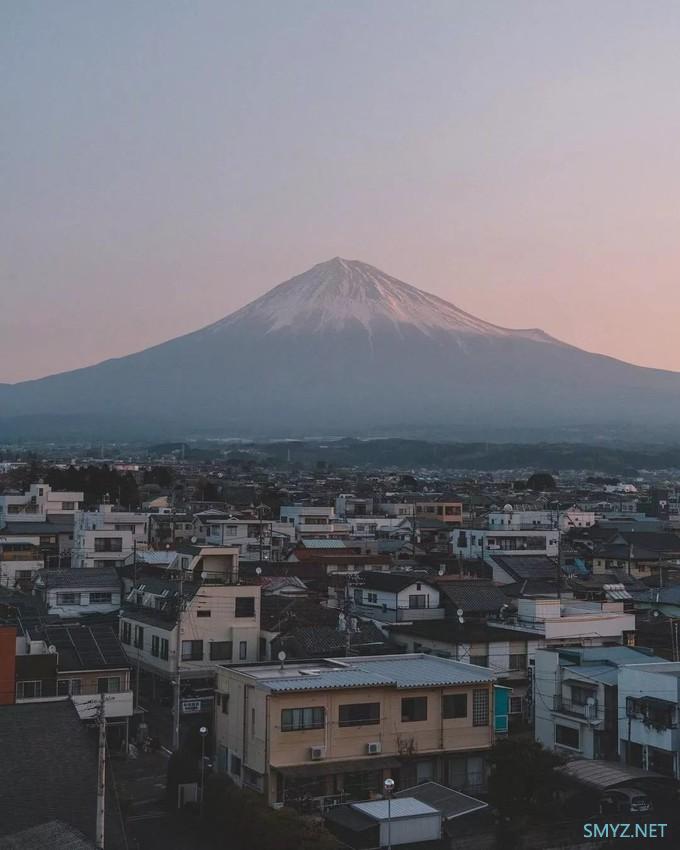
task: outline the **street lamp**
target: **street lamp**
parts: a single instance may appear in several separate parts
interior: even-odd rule
[[[391,778],[387,778],[384,782],[384,790],[387,801],[387,850],[391,850],[391,797],[396,783]]]
[[[201,761],[201,778],[200,801],[200,816],[203,816],[204,795],[205,775],[205,744],[208,731],[207,727],[203,726],[198,730],[201,736],[201,750],[202,754]]]

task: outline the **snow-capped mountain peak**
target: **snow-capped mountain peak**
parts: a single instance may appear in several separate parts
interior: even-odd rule
[[[553,340],[540,330],[510,330],[483,321],[440,298],[401,281],[364,262],[334,257],[277,286],[263,296],[213,326],[215,330],[228,327],[236,322],[252,321],[269,333],[285,329],[319,333],[342,329],[349,325],[362,324],[370,333],[379,324],[390,323],[397,327],[411,325],[427,335],[435,330],[487,336],[520,336],[541,341]]]

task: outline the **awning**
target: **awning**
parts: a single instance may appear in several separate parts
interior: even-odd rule
[[[650,779],[654,780],[669,779],[660,774],[634,767],[611,762],[597,760],[575,759],[562,766],[556,768],[556,772],[569,779],[596,790],[601,791],[643,779]]]
[[[272,766],[283,775],[293,778],[302,777],[311,777],[321,775],[333,775],[346,773],[361,772],[390,768],[399,768],[401,764],[400,759],[393,757],[384,757],[382,758],[366,758],[340,762],[334,762],[323,761],[318,763],[292,766]]]

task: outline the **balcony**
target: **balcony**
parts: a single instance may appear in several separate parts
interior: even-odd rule
[[[589,721],[593,721],[598,719],[598,703],[595,698],[592,703],[588,704],[579,703],[559,696],[555,696],[553,701],[554,705],[553,710],[556,712]]]

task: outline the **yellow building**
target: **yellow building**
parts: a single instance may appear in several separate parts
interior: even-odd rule
[[[402,789],[430,778],[461,789],[480,790],[486,781],[485,754],[494,741],[494,674],[486,668],[423,654],[411,654],[232,666],[217,667],[216,722],[217,769],[230,775],[235,782],[263,793],[272,806],[314,800],[323,805],[330,802],[367,799],[382,788],[383,780],[390,775]]]

